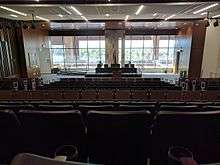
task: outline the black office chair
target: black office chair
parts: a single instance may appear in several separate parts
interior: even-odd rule
[[[11,110],[0,110],[0,129],[1,133],[0,138],[0,164],[8,164],[14,156],[18,153],[19,153],[20,141],[20,134],[21,126],[19,121],[17,117],[13,111]]]
[[[132,165],[136,164],[141,165],[146,163],[148,155],[149,143],[149,138],[150,130],[149,132],[150,122],[151,116],[149,111],[89,111],[88,116],[88,127],[87,129],[88,133],[89,153],[89,161],[92,163],[102,163],[106,165],[117,165],[121,164]]]
[[[219,154],[220,148],[220,133],[219,135],[220,129],[220,111],[200,112],[178,112],[162,111],[158,113],[157,118],[154,124],[152,132],[152,151],[151,164],[168,164],[168,160],[167,153],[169,148],[174,146],[188,148],[193,154],[195,159],[199,164],[203,163],[207,163],[220,162]]]
[[[24,139],[24,152],[28,152],[45,156],[53,157],[55,152],[58,147],[65,145],[73,145],[77,147],[79,152],[79,160],[84,161],[86,158],[85,153],[86,155],[85,148],[85,129],[81,113],[78,111],[41,111],[21,110],[18,115],[23,127]]]

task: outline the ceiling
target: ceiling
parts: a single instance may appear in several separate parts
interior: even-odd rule
[[[73,5],[43,4],[15,5],[17,4],[9,5],[2,5],[3,7],[7,7],[14,10],[28,14],[27,16],[23,16],[4,9],[0,8],[0,17],[11,19],[20,20],[32,20],[32,14],[45,18],[51,21],[51,22],[56,21],[67,21],[65,20],[74,21],[83,21],[85,20],[70,7],[73,6],[85,17],[90,21],[103,20],[124,20],[127,14],[129,15],[128,20],[137,20],[160,19],[164,19],[174,14],[176,15],[171,19],[198,19],[205,18],[207,15],[201,15],[201,13],[193,14],[194,11],[201,9],[217,2],[193,2],[187,3],[183,3],[162,3],[130,4],[77,4]],[[204,11],[209,11],[211,16],[220,14],[220,1],[219,5]],[[144,5],[143,9],[142,9],[138,15],[135,14],[138,9],[140,5]],[[16,15],[16,18],[11,16],[11,14]],[[39,19],[35,18],[37,20]]]

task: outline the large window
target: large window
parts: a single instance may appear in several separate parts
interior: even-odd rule
[[[175,46],[175,36],[173,35],[167,35],[147,36],[149,35],[142,36],[135,35],[131,36],[126,36],[125,39],[125,63],[130,63],[128,62],[134,63],[137,68],[143,72],[173,72],[175,54],[175,50],[177,49]],[[119,56],[120,54],[119,59],[121,56],[121,41],[119,41]]]
[[[105,41],[103,36],[51,36],[50,45],[50,50],[52,61],[53,67],[56,67],[70,69],[84,70],[88,71],[89,70],[93,70],[96,68],[97,64],[101,62],[104,63],[105,59]]]

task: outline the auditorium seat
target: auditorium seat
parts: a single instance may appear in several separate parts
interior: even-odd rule
[[[35,107],[33,105],[29,104],[0,104],[0,110],[3,109],[8,109],[18,111],[16,110],[27,109],[34,109]]]
[[[58,111],[71,110],[73,110],[73,106],[71,105],[65,104],[67,105],[63,104],[59,105],[61,104],[47,104],[49,105],[44,104],[40,104],[39,106],[38,104],[38,109],[41,110],[45,110],[46,111],[50,110],[51,111],[56,111],[54,110]]]
[[[160,107],[160,111],[174,111],[185,112],[200,111],[201,109],[201,108],[195,105],[161,105]]]
[[[203,106],[203,109],[206,111],[220,111],[220,106],[218,105],[213,106],[215,105],[212,106],[210,105],[208,106]]]
[[[220,122],[219,124],[220,118],[220,111],[200,112],[180,112],[162,111],[158,113],[158,114],[153,127],[152,134],[152,152],[151,163],[157,165],[168,164],[167,159],[167,154],[169,147],[176,146],[184,147],[189,149],[194,155],[195,160],[200,164],[203,163],[207,163],[220,162],[219,152],[220,150]]]
[[[84,163],[69,161],[62,161],[49,158],[36,155],[27,153],[22,153],[24,154],[18,154],[12,161],[10,165],[31,165],[29,164],[34,165],[91,165],[93,164]]]
[[[107,165],[117,165],[121,164],[132,165],[136,164],[141,165],[146,163],[148,156],[148,150],[150,146],[146,144],[149,142],[149,134],[150,120],[151,116],[149,111],[88,111],[88,125],[87,129],[88,135],[89,161],[92,163],[99,163]]]
[[[119,111],[137,111],[144,110],[152,112],[155,112],[155,105],[131,105],[127,104],[129,105],[120,105],[118,108]]]
[[[22,125],[23,126],[24,152],[27,152],[44,156],[54,157],[55,152],[57,148],[63,145],[74,145],[78,148],[79,154],[79,160],[85,160],[85,146],[84,148],[85,142],[85,129],[81,114],[79,111],[39,111],[25,110],[21,110],[18,115]]]
[[[17,117],[13,111],[11,110],[0,110],[0,151],[0,164],[5,164],[9,163],[14,156],[18,153],[19,153],[20,139],[20,131],[21,127],[20,123],[17,118]]]

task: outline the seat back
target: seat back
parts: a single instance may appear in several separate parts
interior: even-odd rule
[[[17,155],[13,160],[12,159],[11,165],[31,165],[29,164],[34,165],[91,165],[93,164],[81,163],[79,162],[61,161],[49,158],[36,155],[25,153]]]
[[[40,104],[38,107],[39,110],[54,111],[62,111],[69,110],[73,110],[73,106],[71,105],[65,104],[67,105],[61,105],[57,104],[59,105],[53,104],[47,104],[49,105],[44,104]]]
[[[9,163],[12,158],[19,152],[19,142],[20,128],[20,123],[17,118],[17,117],[13,111],[11,110],[0,110],[0,129],[1,133],[0,138],[0,164],[3,163]]]
[[[186,112],[199,111],[201,110],[198,106],[194,105],[161,105],[160,107],[160,111],[173,111]]]
[[[101,163],[109,165],[128,164],[146,164],[147,156],[147,149],[149,146],[145,144],[148,142],[149,138],[150,116],[150,112],[146,111],[89,111],[88,116],[88,129],[89,157],[90,162],[95,163]]]
[[[168,149],[173,146],[178,146],[188,148],[194,155],[195,160],[199,163],[203,163],[214,162],[220,161],[219,156],[219,152],[220,144],[219,140],[220,136],[219,131],[220,133],[220,123],[219,125],[220,117],[220,111],[204,112],[180,112],[162,111],[158,113],[157,118],[154,124],[152,134],[152,155],[151,159],[153,164],[168,164],[168,160],[167,155]]]
[[[79,156],[84,156],[85,153],[83,145],[85,144],[85,129],[81,114],[79,111],[41,111],[21,110],[18,115],[24,129],[24,137],[25,142],[24,144],[25,148],[24,152],[28,152],[48,156],[52,156],[53,158],[55,152],[57,148],[63,145],[73,145],[77,147],[79,151]]]

